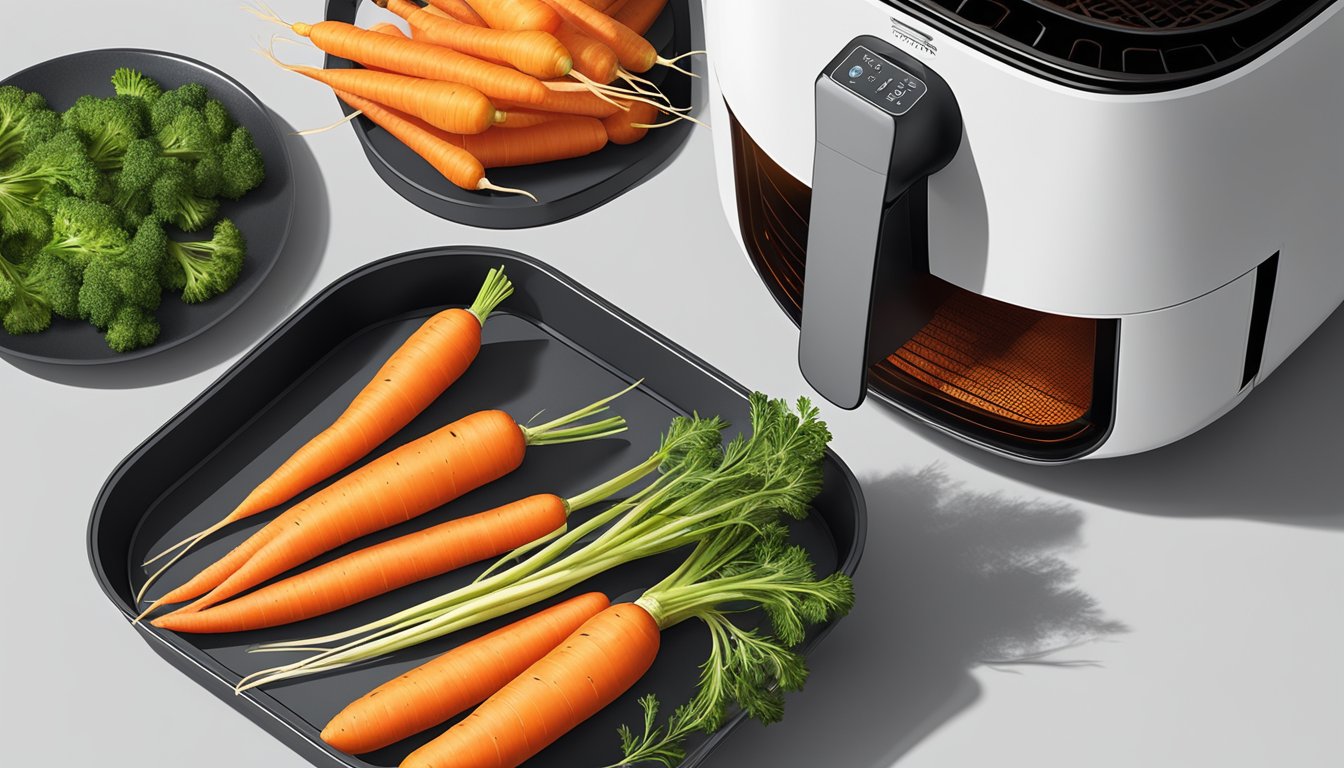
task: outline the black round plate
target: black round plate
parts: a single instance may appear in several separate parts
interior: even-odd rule
[[[688,138],[691,124],[685,121],[650,132],[642,141],[631,145],[611,145],[590,156],[523,167],[491,169],[488,177],[497,185],[530,191],[540,202],[514,195],[464,190],[453,185],[416,154],[364,117],[351,122],[373,168],[394,190],[419,207],[442,218],[473,226],[495,229],[516,229],[540,226],[569,219],[607,203],[658,170]],[[672,0],[646,36],[666,59],[691,50],[692,41],[689,0]],[[675,105],[689,105],[692,89],[689,77],[657,66],[644,76],[657,84]],[[326,18],[354,24],[361,0],[329,0]],[[348,60],[327,56],[327,68],[347,68],[356,66]],[[347,116],[354,111],[342,102],[342,108]]]
[[[276,262],[286,240],[295,204],[288,151],[265,106],[241,84],[219,71],[200,62],[171,53],[131,49],[108,49],[71,54],[35,65],[0,82],[43,94],[53,110],[65,110],[82,94],[113,95],[110,79],[116,67],[136,68],[169,89],[192,81],[203,84],[212,96],[223,103],[237,122],[250,130],[267,166],[264,184],[238,201],[223,201],[220,214],[234,220],[246,238],[248,250],[244,268],[234,288],[203,304],[187,305],[167,292],[157,313],[162,329],[156,344],[127,353],[116,353],[107,347],[102,333],[87,323],[55,318],[51,328],[43,333],[15,336],[0,329],[0,354],[48,363],[79,365],[111,363],[141,358],[178,345],[206,331],[240,306],[260,285]]]

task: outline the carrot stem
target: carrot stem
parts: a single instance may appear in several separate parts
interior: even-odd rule
[[[593,415],[606,411],[608,404],[643,384],[640,379],[621,391],[552,421],[535,427],[520,426],[528,445],[550,445],[603,437],[625,431],[625,421],[618,416],[585,425],[571,426],[576,422]]]
[[[483,326],[489,316],[501,303],[512,295],[514,291],[513,283],[505,276],[504,266],[490,269],[482,286],[474,302],[468,309],[480,322]]]

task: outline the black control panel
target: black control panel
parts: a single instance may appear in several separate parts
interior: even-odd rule
[[[927,91],[927,85],[921,80],[885,58],[878,55],[865,46],[856,46],[830,74],[831,79],[857,95],[893,115],[900,116],[910,111]]]

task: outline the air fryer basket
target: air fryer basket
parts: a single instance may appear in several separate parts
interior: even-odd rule
[[[1063,461],[1080,457],[1100,445],[1111,425],[1118,322],[1053,315],[996,301],[928,276],[921,290],[937,308],[931,320],[914,337],[869,369],[869,389],[897,406],[978,443],[1015,456],[1040,461]],[[759,274],[786,313],[799,323],[804,282],[811,190],[768,157],[734,117],[732,121],[733,150],[742,238]]]

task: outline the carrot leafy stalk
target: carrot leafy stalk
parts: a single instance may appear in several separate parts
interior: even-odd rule
[[[751,397],[752,437],[739,436],[724,446],[719,435],[724,425],[718,418],[680,417],[674,420],[662,442],[668,455],[659,477],[639,491],[590,518],[520,562],[465,587],[362,626],[327,636],[261,646],[267,651],[321,650],[290,664],[260,671],[239,682],[238,690],[337,669],[408,648],[539,602],[619,565],[737,532],[757,530],[785,515],[802,519],[822,484],[822,458],[830,434],[815,408],[801,400],[797,414],[783,401],[769,399],[758,393]]]
[[[721,728],[734,707],[766,725],[782,719],[785,693],[802,689],[809,673],[804,658],[792,649],[804,640],[809,626],[846,614],[854,604],[851,578],[838,572],[818,579],[805,549],[788,543],[788,532],[781,524],[770,524],[754,534],[704,540],[676,572],[635,601],[664,629],[693,618],[702,621],[710,631],[711,652],[702,665],[698,689],[691,701],[676,708],[665,724],[656,724],[660,701],[652,694],[639,700],[644,712],[643,732],[638,736],[626,725],[619,732],[624,758],[619,765],[659,762],[671,768],[683,760],[685,738],[696,732],[711,733]],[[745,603],[763,608],[771,631],[742,627],[731,619]]]

